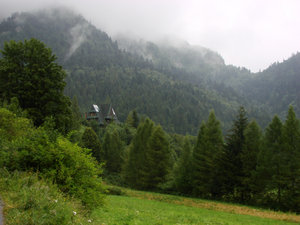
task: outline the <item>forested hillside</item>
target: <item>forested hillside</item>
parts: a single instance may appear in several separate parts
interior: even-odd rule
[[[121,36],[117,37],[120,47],[144,57],[152,61],[156,68],[167,70],[177,69],[185,72],[183,78],[187,81],[193,83],[201,83],[206,85],[207,89],[216,90],[224,96],[232,92],[231,99],[237,96],[242,96],[248,103],[260,108],[272,115],[277,114],[283,119],[285,115],[285,109],[290,105],[294,105],[296,113],[300,113],[299,107],[300,103],[299,89],[300,71],[300,56],[299,52],[281,63],[275,63],[265,70],[258,73],[251,73],[251,71],[245,68],[236,67],[231,65],[225,65],[223,58],[217,53],[205,48],[197,46],[192,46],[185,42],[176,41],[162,42],[156,44],[151,42],[147,42],[142,40],[136,41],[124,37]],[[224,86],[227,87],[225,93],[221,91],[225,90]],[[239,98],[239,102],[243,98]]]
[[[204,68],[214,68],[215,65],[224,67],[222,58],[217,54],[205,49],[200,50],[206,51],[205,60],[200,61],[199,54],[195,51],[196,60],[192,61],[184,59],[185,63],[180,69],[172,64],[168,65],[163,63],[159,66],[147,57],[121,50],[116,42],[111,39],[106,33],[97,29],[81,16],[64,9],[55,9],[47,11],[41,11],[34,14],[28,13],[15,14],[0,23],[0,43],[2,48],[4,42],[10,40],[22,40],[34,37],[42,41],[52,48],[54,53],[58,56],[58,60],[66,70],[68,75],[66,79],[67,85],[64,92],[71,97],[76,96],[82,111],[87,110],[91,104],[96,103],[112,102],[120,120],[124,121],[131,110],[136,109],[140,114],[150,116],[154,121],[159,123],[167,130],[171,132],[196,134],[199,125],[207,116],[210,110],[214,109],[216,114],[223,122],[223,130],[227,129],[233,118],[234,113],[241,104],[247,108],[250,118],[256,118],[263,127],[269,120],[269,116],[245,99],[239,96],[233,89],[213,80],[202,79],[206,73],[204,69],[202,77],[195,74],[196,67],[190,70],[185,69],[199,61]],[[186,51],[187,57],[194,58],[193,55],[188,56],[190,51]],[[178,58],[180,54],[174,54]]]
[[[269,68],[257,74],[255,78],[244,84],[240,86],[240,90],[246,98],[252,99],[265,108],[269,110],[271,114],[278,114],[282,119],[285,114],[285,108],[289,105],[293,105],[295,110],[298,115],[300,114],[300,53],[298,53],[281,63],[276,63],[272,64]]]
[[[95,120],[89,121],[81,119],[75,97],[72,102],[63,93],[65,85],[65,72],[62,66],[56,63],[56,57],[44,43],[34,38],[19,42],[14,41],[6,42],[1,52],[0,69],[0,167],[10,173],[15,170],[26,172],[38,172],[42,178],[48,179],[69,196],[77,198],[88,208],[101,207],[104,190],[100,177],[102,173],[106,182],[136,189],[173,193],[215,200],[230,201],[280,210],[299,212],[300,206],[299,158],[300,134],[300,123],[292,105],[289,107],[284,120],[276,116],[269,120],[267,128],[262,130],[260,125],[249,116],[245,107],[239,107],[236,115],[235,107],[243,101],[238,96],[230,101],[225,86],[201,77],[196,77],[191,73],[171,67],[167,69],[158,69],[155,64],[137,56],[119,50],[117,44],[112,42],[105,34],[95,30],[103,38],[96,39],[82,38],[83,42],[60,52],[65,58],[61,58],[69,74],[67,92],[75,94],[83,101],[98,101],[97,97],[105,96],[105,101],[119,102],[119,107],[146,111],[150,119],[132,109],[124,123],[109,123],[101,129]],[[89,54],[102,52],[98,48],[112,54],[107,59],[114,59],[118,56],[120,60],[110,62],[104,57],[92,57],[89,61],[76,55],[77,51],[88,58]],[[226,116],[235,116],[226,135],[222,133],[222,121],[216,113]],[[198,132],[198,136],[174,134],[172,132]],[[121,194],[121,190],[114,188],[106,191]],[[22,27],[17,27],[17,31],[3,33],[8,36],[14,32],[21,32]],[[206,117],[205,113],[209,107],[214,108]],[[86,54],[85,50],[90,45],[94,46]],[[183,75],[191,79],[184,82]],[[162,126],[151,119],[161,121]],[[72,57],[77,63],[71,64]],[[164,125],[170,132],[165,132]],[[109,44],[105,47],[104,40]],[[224,91],[223,98],[220,90]],[[256,79],[247,77],[252,81]],[[208,118],[202,120],[201,116]],[[235,96],[234,90],[231,97]]]

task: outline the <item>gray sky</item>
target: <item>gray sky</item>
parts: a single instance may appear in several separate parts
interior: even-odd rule
[[[274,62],[289,58],[292,54],[300,50],[300,0],[80,0],[0,0],[0,18],[6,17],[17,11],[28,11],[56,5],[68,6],[80,13],[88,20],[99,28],[105,31],[111,36],[121,33],[148,40],[155,40],[166,37],[186,40],[191,44],[206,47],[218,52],[224,57],[226,64],[231,64],[248,68],[253,71],[263,70]]]

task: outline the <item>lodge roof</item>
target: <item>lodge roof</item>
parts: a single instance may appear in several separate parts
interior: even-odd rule
[[[118,123],[118,119],[114,109],[113,109],[111,104],[103,104],[99,105],[93,104],[91,107],[90,111],[86,114],[86,119],[89,120],[96,120],[99,124],[100,125],[105,125],[110,122],[113,121],[117,121]]]

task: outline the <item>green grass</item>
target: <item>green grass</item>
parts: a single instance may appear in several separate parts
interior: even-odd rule
[[[129,224],[136,224],[141,225],[145,224],[162,225],[178,225],[207,224],[217,224],[221,225],[230,224],[254,224],[265,225],[296,224],[292,222],[288,222],[247,215],[242,215],[234,213],[220,211],[177,204],[164,202],[155,200],[141,199],[135,197],[123,196],[109,196],[107,200],[108,204],[103,208],[97,209],[93,211],[92,216],[97,224],[104,224],[109,225],[118,224],[122,225]]]
[[[44,180],[39,179],[37,175],[33,173],[26,173],[18,172],[10,173],[0,168],[0,194],[4,203],[4,217],[6,225],[58,225],[89,224],[95,224],[88,221],[93,219],[87,215],[87,213],[78,200],[67,198],[62,194],[56,186]]]
[[[187,198],[178,196],[139,191],[115,187],[110,187],[111,193],[120,194],[125,194],[120,196],[110,195],[107,197],[105,206],[94,210],[90,213],[87,213],[80,203],[74,199],[67,198],[53,185],[44,180],[39,179],[36,174],[16,172],[10,173],[4,170],[0,170],[0,193],[5,203],[4,214],[5,212],[5,224],[10,225],[20,224],[40,225],[45,224],[54,225],[73,224],[126,225],[124,224],[151,225],[184,225],[200,224],[232,225],[241,224],[245,225],[249,224],[270,225],[293,224],[300,221],[300,215],[276,212],[237,205],[192,198]],[[76,211],[78,215],[74,215],[73,211]]]
[[[270,210],[252,207],[246,206],[244,205],[234,204],[226,202],[207,200],[196,198],[191,198],[173,195],[164,194],[134,190],[122,188],[118,188],[122,190],[122,193],[128,196],[135,197],[141,199],[155,200],[157,201],[175,204],[207,209],[218,211],[234,213],[234,214],[255,216],[257,217],[266,218],[285,221],[292,222],[296,222],[300,223],[300,215],[296,215],[295,213],[289,213],[277,212]]]

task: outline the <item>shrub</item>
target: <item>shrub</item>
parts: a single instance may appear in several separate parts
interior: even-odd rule
[[[31,173],[17,172],[10,173],[6,170],[0,168],[0,192],[7,206],[4,210],[5,214],[5,224],[9,225],[14,224],[33,224],[37,225],[44,224],[58,224],[62,225],[73,224],[88,224],[88,219],[83,216],[86,213],[78,202],[67,198],[60,192],[56,186],[44,180],[38,178],[36,174]],[[77,212],[75,217],[73,211]]]
[[[51,179],[64,192],[78,198],[89,208],[93,208],[99,206],[103,203],[104,195],[104,190],[101,179],[99,176],[102,172],[101,167],[91,155],[89,150],[78,146],[72,143],[65,138],[61,136],[55,139],[51,138],[50,131],[43,127],[37,128],[21,125],[19,123],[30,124],[29,120],[17,117],[7,110],[0,110],[0,118],[6,118],[0,125],[0,134],[5,138],[5,148],[0,148],[0,157],[4,156],[5,160],[0,160],[0,166],[4,166],[9,170],[34,171],[39,172],[40,176],[47,179]],[[4,135],[9,131],[11,135]]]

